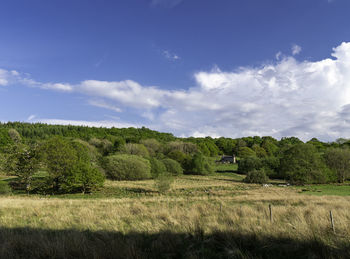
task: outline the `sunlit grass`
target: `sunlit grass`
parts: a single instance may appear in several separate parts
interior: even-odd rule
[[[216,174],[209,176],[183,176],[176,178],[170,191],[165,194],[158,194],[153,180],[135,181],[107,181],[104,189],[90,195],[75,194],[58,196],[20,195],[0,196],[0,224],[2,228],[11,229],[69,230],[88,231],[94,232],[103,231],[114,233],[121,233],[129,236],[138,233],[144,235],[157,235],[164,232],[179,235],[190,235],[197,236],[199,231],[205,235],[213,235],[217,233],[237,233],[252,236],[258,239],[266,236],[279,240],[292,240],[304,243],[316,241],[322,246],[336,248],[350,243],[350,196],[318,196],[304,195],[298,187],[265,187],[261,185],[245,184],[236,179],[241,176],[226,174]],[[332,232],[329,216],[331,210],[334,216],[336,232]],[[231,251],[232,240],[222,245]],[[269,204],[272,204],[272,223],[269,214]],[[38,238],[48,238],[41,233]],[[46,239],[42,242],[50,243]]]

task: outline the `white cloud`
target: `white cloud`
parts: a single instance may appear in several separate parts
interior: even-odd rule
[[[87,80],[74,87],[76,91],[95,97],[105,98],[111,100],[115,101],[125,106],[142,109],[159,107],[161,105],[161,101],[163,97],[167,92],[153,87],[144,87],[136,82],[129,80],[114,82],[91,80]]]
[[[14,70],[10,71],[4,69],[0,69],[0,86],[6,86],[10,84],[11,82],[16,81],[19,74],[18,72]]]
[[[102,100],[89,100],[89,104],[97,107],[108,109],[119,113],[123,111],[120,108],[113,105],[109,104]]]
[[[27,119],[27,121],[31,121],[36,118],[36,115],[30,115]]]
[[[84,81],[76,85],[62,84],[66,87],[56,87],[61,84],[50,84],[51,87],[42,87],[47,84],[34,82],[39,87],[47,89],[69,89],[69,92],[76,92],[93,98],[90,104],[104,108],[120,109],[129,113],[129,117],[140,116],[149,120],[144,126],[163,131],[172,132],[179,136],[225,136],[236,137],[252,135],[270,135],[278,138],[285,136],[296,136],[305,140],[315,137],[325,140],[333,140],[339,137],[350,137],[350,43],[344,43],[333,49],[332,58],[313,62],[309,61],[299,62],[292,57],[283,57],[275,63],[265,64],[259,67],[245,67],[232,71],[222,71],[217,67],[211,71],[201,71],[194,75],[196,84],[186,90],[164,90],[154,86],[144,86],[131,80],[113,82],[92,80]],[[97,122],[54,120],[47,120],[48,123],[97,126],[130,126],[126,121],[120,124],[110,121],[101,121]]]
[[[169,52],[171,51],[165,50],[163,51],[163,55],[166,59],[174,61],[178,60],[181,58],[176,54]]]
[[[302,49],[299,45],[293,44],[292,49],[292,54],[295,55],[299,54],[302,50]]]
[[[276,60],[280,60],[282,56],[282,52],[280,50],[278,53],[277,52],[275,56]]]
[[[73,91],[73,86],[67,83],[46,83],[38,82],[28,77],[22,77],[20,76],[17,81],[17,82],[27,86],[36,87],[43,89],[49,90],[53,90],[65,92],[69,92]]]

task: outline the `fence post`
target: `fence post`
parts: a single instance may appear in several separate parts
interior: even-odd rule
[[[330,209],[330,217],[331,225],[333,233],[335,233],[334,221],[332,212]]]
[[[274,221],[273,220],[272,215],[272,207],[270,203],[269,205],[269,212],[270,222]]]

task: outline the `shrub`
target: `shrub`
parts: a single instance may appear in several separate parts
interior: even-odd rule
[[[8,183],[4,181],[0,181],[0,195],[4,195],[9,194],[11,193],[11,189]]]
[[[244,182],[249,183],[256,183],[260,184],[267,183],[269,179],[266,175],[264,170],[255,170],[248,172],[245,179],[244,178]]]
[[[103,166],[108,177],[113,180],[132,180],[147,179],[151,177],[151,166],[149,161],[141,157],[135,155],[117,154],[119,155],[114,155],[106,157]]]
[[[162,160],[168,172],[172,175],[174,175],[174,176],[183,174],[183,170],[180,164],[176,161],[172,159],[167,158],[167,159]]]
[[[200,153],[196,153],[193,157],[191,164],[190,173],[200,175],[207,175],[214,172],[214,171],[209,161],[204,155]]]
[[[166,168],[163,162],[155,158],[151,158],[150,161],[151,168],[151,172],[152,178],[156,178],[162,174],[166,172]]]

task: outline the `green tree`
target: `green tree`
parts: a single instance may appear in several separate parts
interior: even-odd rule
[[[238,153],[237,155],[241,158],[246,158],[252,156],[256,156],[255,152],[250,148],[248,147],[241,147],[238,149]]]
[[[263,158],[267,157],[267,153],[264,148],[263,148],[256,144],[255,143],[252,147],[252,149],[255,153],[257,157],[262,158]]]
[[[283,176],[288,180],[295,184],[318,183],[324,183],[328,181],[331,177],[331,172],[327,168],[322,160],[320,155],[314,146],[309,144],[298,144],[291,147],[284,152],[280,161],[280,171]]]
[[[104,175],[95,167],[93,167],[89,164],[82,161],[78,161],[80,162],[76,163],[73,169],[73,173],[68,177],[67,181],[65,181],[65,184],[69,184],[70,185],[64,187],[67,189],[75,189],[80,190],[84,194],[90,192],[99,188],[102,187],[105,179]]]
[[[238,170],[240,173],[244,173],[246,174],[251,171],[261,169],[263,166],[262,160],[260,158],[252,156],[238,160]]]
[[[37,145],[27,146],[21,144],[17,144],[9,148],[9,155],[7,158],[6,168],[7,172],[11,175],[17,176],[20,184],[23,184],[25,189],[28,193],[32,190],[32,183],[33,177],[39,168],[40,164],[40,153],[39,149]]]
[[[121,152],[126,154],[133,155],[141,156],[142,157],[147,158],[149,157],[149,153],[147,149],[144,145],[140,144],[128,143],[122,148]]]
[[[144,139],[146,140],[141,140],[140,143],[144,145],[147,149],[149,153],[151,156],[155,156],[156,154],[162,150],[162,146],[158,140],[154,139]]]
[[[71,185],[67,182],[71,177],[72,172],[77,162],[79,161],[78,154],[69,141],[61,137],[55,137],[48,140],[44,146],[45,162],[51,181],[52,185],[52,190],[55,192],[63,192],[70,191],[68,187]]]
[[[343,184],[345,180],[350,177],[350,149],[331,148],[332,149],[328,149],[324,155],[327,166],[331,169],[335,171],[337,176],[337,180]]]
[[[278,147],[276,143],[275,145],[275,142],[269,139],[265,139],[262,144],[261,146],[265,149],[265,150],[269,156],[273,156],[277,154],[278,150]]]

